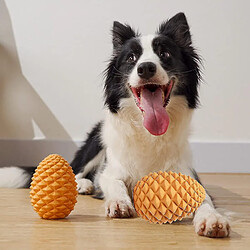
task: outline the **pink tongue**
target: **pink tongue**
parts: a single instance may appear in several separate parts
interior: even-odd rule
[[[164,107],[163,106],[162,91],[159,87],[155,92],[151,92],[151,91],[147,89],[143,89],[141,95],[141,107],[144,112],[144,121],[143,125],[151,134],[156,135],[160,135],[164,134],[167,130],[169,123],[169,117]]]

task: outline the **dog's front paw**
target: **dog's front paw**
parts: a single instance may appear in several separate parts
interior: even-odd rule
[[[108,217],[115,218],[124,218],[135,217],[136,215],[135,209],[130,201],[123,200],[115,201],[111,200],[106,202],[106,214]]]
[[[216,212],[211,212],[207,214],[199,215],[195,216],[194,222],[195,230],[198,235],[203,236],[214,238],[221,238],[228,237],[230,233],[230,226],[227,218],[221,215],[215,211]]]
[[[79,194],[82,194],[89,195],[93,193],[94,187],[92,181],[88,179],[83,178],[81,179],[76,179],[77,185],[77,190]]]

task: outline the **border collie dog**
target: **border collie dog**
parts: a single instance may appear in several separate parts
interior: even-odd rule
[[[84,144],[79,150],[71,164],[75,174],[78,185],[78,192],[82,194],[92,194],[97,198],[105,198],[106,202],[105,212],[107,216],[114,218],[132,217],[136,214],[131,200],[133,189],[138,180],[151,172],[160,171],[170,171],[186,174],[199,181],[197,174],[192,167],[191,154],[188,139],[192,115],[199,102],[197,89],[200,81],[200,72],[199,67],[200,59],[192,45],[191,37],[188,24],[184,13],[179,13],[167,21],[161,24],[155,35],[142,36],[136,32],[129,26],[114,21],[113,28],[113,54],[105,73],[106,78],[104,87],[106,112],[104,121],[97,124],[89,134]],[[230,232],[229,220],[217,212],[209,195],[207,193],[205,200],[195,213],[193,222],[196,231],[199,235],[211,237],[228,237]]]
[[[104,196],[106,200],[106,214],[110,217],[130,217],[136,214],[131,200],[133,188],[137,181],[151,172],[162,170],[178,172],[188,175],[199,181],[197,174],[192,167],[190,150],[188,141],[189,127],[193,111],[198,106],[198,88],[200,77],[199,65],[200,59],[193,48],[188,24],[184,13],[179,13],[169,20],[161,24],[156,35],[141,36],[130,27],[115,21],[113,27],[113,55],[106,70],[105,93],[106,116],[104,121],[96,125],[81,148],[77,153],[71,165],[77,174],[78,189],[79,193],[90,194],[94,192],[97,197]],[[200,235],[211,237],[228,237],[230,230],[228,220],[217,212],[208,194],[206,194],[206,199],[195,214],[194,219],[195,231]]]

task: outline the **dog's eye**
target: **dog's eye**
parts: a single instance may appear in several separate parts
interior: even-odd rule
[[[159,53],[160,58],[164,59],[168,59],[170,57],[170,53],[169,52],[165,52],[163,51]]]
[[[127,62],[130,63],[135,62],[137,59],[136,55],[132,53],[132,55],[131,53],[127,59]]]

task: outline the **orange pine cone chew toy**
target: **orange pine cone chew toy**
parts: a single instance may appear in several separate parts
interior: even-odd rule
[[[69,215],[74,208],[76,202],[76,198],[77,194],[75,176],[68,162],[64,158],[59,155],[55,154],[51,154],[44,159],[39,165],[36,170],[32,178],[30,189],[31,189],[30,193],[31,203],[35,211],[39,214],[41,218],[48,219],[59,219],[64,218]]]
[[[205,190],[198,182],[189,176],[184,175],[180,173],[166,172],[158,171],[160,172],[151,173],[147,176],[145,176],[139,181],[137,183],[134,189],[134,205],[138,215],[152,223],[157,223],[161,224],[166,223],[172,223],[173,221],[180,220],[197,210],[205,198]]]

